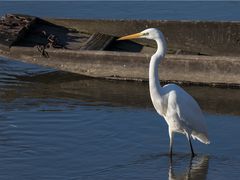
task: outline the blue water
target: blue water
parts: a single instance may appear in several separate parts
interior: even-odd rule
[[[56,2],[52,1],[48,2],[44,1],[39,2],[37,1],[27,1],[23,2],[0,2],[0,14],[2,15],[6,13],[17,13],[28,14],[43,17],[72,18],[99,19],[155,19],[178,20],[205,20],[240,21],[240,15],[239,11],[240,7],[240,2],[236,1],[227,1],[213,2],[201,1],[197,2],[187,1],[183,2],[179,1],[150,1],[146,2],[142,1],[113,1],[115,2],[107,1],[78,1],[80,2],[73,1],[68,2],[64,1]]]
[[[166,123],[154,110],[148,100],[147,83],[118,82],[101,80],[83,79],[68,80],[76,77],[66,74],[43,74],[14,76],[1,86],[1,96],[0,147],[0,179],[157,179],[170,179],[170,174],[180,178],[183,173],[192,177],[201,176],[193,179],[237,179],[239,175],[240,147],[236,139],[239,135],[240,121],[240,116],[236,115],[210,113],[206,111],[205,114],[212,144],[207,146],[197,142],[193,144],[198,156],[190,162],[190,151],[185,137],[176,134],[174,149],[175,155],[171,165],[167,156],[168,148],[168,133]],[[206,93],[210,91],[221,92],[221,89],[202,87],[201,91]],[[205,104],[205,107],[211,106],[213,99],[205,100],[200,98],[199,101]],[[192,87],[185,88],[194,95],[198,95]],[[13,73],[18,74],[17,70],[12,69]],[[235,90],[224,90],[232,92],[236,94]],[[134,92],[138,93],[134,97]]]
[[[211,141],[211,145],[204,145],[194,140],[193,145],[198,156],[191,160],[190,153],[186,138],[176,134],[174,146],[174,157],[172,163],[167,155],[169,142],[166,122],[154,110],[150,100],[147,83],[139,82],[131,82],[90,79],[37,66],[20,63],[0,57],[0,179],[92,179],[212,179],[239,179],[240,166],[240,146],[238,141],[240,125],[240,89],[224,89],[204,87],[183,87],[197,99],[204,111]],[[9,12],[15,12],[48,17],[87,18],[113,18],[120,19],[124,18],[155,19],[193,19],[216,20],[239,20],[239,2],[112,2],[0,2],[0,15]]]

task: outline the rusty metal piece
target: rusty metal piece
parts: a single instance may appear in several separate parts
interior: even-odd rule
[[[44,37],[45,39],[46,37],[47,43],[45,44],[40,44],[36,45],[36,46],[38,50],[41,54],[44,57],[48,58],[49,56],[49,55],[46,50],[48,48],[63,48],[63,46],[59,44],[58,39],[54,34],[49,34],[48,36],[48,33],[44,30],[43,29],[40,33],[40,35]],[[39,33],[38,31],[37,33]]]
[[[38,50],[41,54],[43,57],[48,58],[49,58],[49,55],[47,51],[46,52],[46,47],[43,45],[38,45],[36,46]]]

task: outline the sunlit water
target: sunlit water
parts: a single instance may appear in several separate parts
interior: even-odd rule
[[[176,135],[174,146],[174,156],[172,163],[167,155],[169,142],[167,126],[164,120],[154,111],[149,97],[148,86],[147,82],[135,82],[115,81],[92,79],[36,66],[20,63],[6,59],[0,58],[0,179],[112,179],[221,179],[239,179],[240,165],[240,146],[238,138],[240,134],[240,89],[228,89],[201,87],[184,87],[189,93],[195,97],[200,104],[205,114],[211,141],[211,145],[204,145],[195,141],[193,145],[198,156],[192,159],[190,157],[190,150],[186,138],[181,135]],[[90,2],[60,3],[55,4],[59,8],[53,9],[55,3],[39,2],[35,3],[31,2],[20,3],[12,2],[0,2],[1,7],[0,12],[17,12],[43,16],[60,17],[106,18],[126,18],[126,13],[129,18],[137,18],[139,9],[143,8],[144,3],[137,3],[132,11],[123,9],[124,3],[120,2],[103,7],[109,10],[113,6],[121,9],[100,14],[103,4]],[[218,4],[208,4],[200,7],[193,3],[174,6],[159,2],[163,9],[160,13],[153,7],[154,12],[146,12],[140,15],[144,19],[150,18],[155,19],[161,15],[167,19],[205,19],[236,20],[240,16],[233,11],[240,6],[238,2]],[[211,12],[214,8],[220,11],[225,5],[226,9],[232,7],[232,12],[225,11],[221,14]],[[204,13],[199,11],[209,6],[211,10]],[[197,11],[183,11],[195,6]],[[100,13],[90,13],[89,7]],[[176,16],[172,12],[180,7]]]

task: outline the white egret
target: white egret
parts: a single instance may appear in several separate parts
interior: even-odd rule
[[[150,94],[153,105],[158,113],[165,119],[168,125],[169,129],[170,146],[169,151],[171,158],[173,151],[172,152],[173,145],[174,133],[180,133],[185,134],[190,144],[191,152],[192,156],[195,156],[191,141],[191,138],[196,139],[203,143],[208,144],[210,143],[205,122],[204,116],[198,104],[193,97],[183,90],[182,88],[175,84],[168,84],[162,87],[160,84],[158,72],[158,66],[162,59],[163,60],[167,50],[167,45],[163,33],[159,30],[154,28],[150,28],[138,33],[122,37],[117,40],[123,40],[139,38],[143,38],[155,40],[157,44],[157,50],[155,54],[151,57],[149,68],[149,84]]]

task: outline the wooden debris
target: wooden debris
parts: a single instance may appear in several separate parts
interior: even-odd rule
[[[115,38],[112,36],[100,33],[94,33],[87,41],[84,46],[80,49],[83,50],[103,50],[107,48]]]
[[[3,16],[0,21],[0,41],[1,45],[4,45],[8,47],[9,48],[17,41],[23,37],[26,34],[30,27],[34,22],[36,18],[31,16],[21,15],[8,14],[4,16]]]

